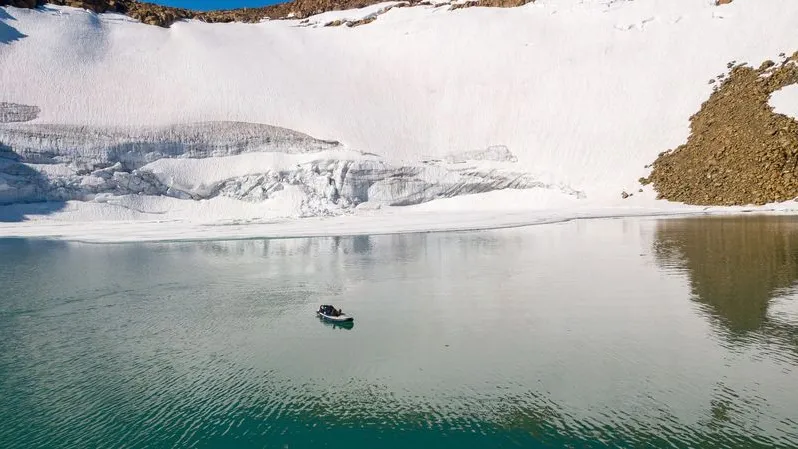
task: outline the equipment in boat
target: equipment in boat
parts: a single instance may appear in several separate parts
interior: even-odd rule
[[[341,309],[337,309],[331,305],[321,305],[316,312],[318,316],[328,321],[335,322],[348,322],[353,321],[353,317],[347,315],[342,312]]]

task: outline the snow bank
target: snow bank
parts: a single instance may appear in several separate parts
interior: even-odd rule
[[[314,26],[312,27],[338,25],[348,22],[354,22],[373,19],[383,14],[398,5],[405,4],[404,2],[397,2],[384,2],[371,5],[362,8],[349,10],[335,11],[329,11],[309,17],[299,22],[301,26]]]
[[[772,94],[769,103],[775,112],[786,115],[794,119],[798,120],[798,85],[789,85]]]
[[[455,222],[459,210],[484,214],[481,224],[500,211],[532,214],[532,223],[546,216],[576,216],[584,209],[625,213],[684,211],[684,207],[655,200],[651,191],[638,192],[637,179],[648,174],[644,167],[661,152],[683,143],[689,132],[689,118],[712,91],[706,81],[725,71],[729,60],[754,64],[796,50],[798,6],[793,0],[738,0],[718,8],[712,0],[540,0],[520,8],[392,8],[370,24],[353,28],[316,26],[327,20],[362,19],[384,8],[332,13],[308,20],[268,21],[255,24],[207,24],[193,21],[179,22],[168,29],[144,25],[122,16],[49,6],[37,11],[3,7],[3,28],[13,30],[14,39],[0,38],[0,102],[14,105],[14,118],[24,114],[25,124],[0,123],[0,142],[25,159],[23,168],[12,157],[0,166],[0,198],[66,199],[59,207],[3,206],[1,216],[31,219],[38,227],[61,220],[97,220],[127,216],[118,210],[128,206],[133,220],[188,220],[184,226],[334,213],[336,198],[369,198],[350,218],[385,223],[367,213],[396,217],[387,204],[416,204],[431,216],[444,209]],[[321,169],[299,156],[333,150]],[[196,133],[191,126],[197,122],[240,124]],[[0,236],[27,232],[15,224],[3,225]],[[516,186],[514,179],[530,192],[494,191]],[[279,190],[271,189],[276,179],[287,179]],[[635,195],[619,204],[621,190]],[[452,226],[430,219],[435,229]],[[93,203],[77,204],[78,194]],[[512,160],[508,160],[500,148],[511,150]],[[295,156],[268,156],[271,151]]]
[[[0,236],[7,236],[60,239],[96,243],[178,240],[233,240],[238,239],[387,234],[396,233],[459,231],[550,224],[577,219],[598,219],[625,216],[656,217],[662,218],[701,214],[732,214],[746,212],[797,214],[798,208],[785,205],[771,205],[752,208],[736,207],[693,207],[674,205],[670,208],[649,207],[645,201],[623,206],[613,204],[598,208],[581,203],[562,208],[547,209],[521,208],[517,210],[496,209],[489,204],[494,200],[508,201],[507,195],[533,205],[537,194],[529,190],[519,198],[513,192],[505,191],[492,194],[443,201],[459,201],[468,199],[471,207],[452,210],[416,210],[414,206],[398,209],[390,207],[377,210],[364,210],[353,215],[305,218],[300,220],[289,217],[264,219],[255,217],[264,211],[252,205],[252,218],[222,221],[212,224],[197,221],[191,217],[205,217],[208,211],[199,209],[217,207],[213,203],[181,202],[183,219],[174,219],[167,216],[137,213],[126,207],[115,207],[109,210],[94,203],[70,202],[54,218],[42,220],[31,210],[47,207],[40,204],[0,206],[0,216],[7,215],[15,209],[18,215],[30,215],[33,221],[12,223],[0,222]],[[218,205],[226,214],[229,205]],[[165,201],[162,197],[154,201]]]

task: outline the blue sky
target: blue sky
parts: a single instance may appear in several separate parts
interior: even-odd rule
[[[157,4],[176,7],[198,10],[232,9],[246,7],[257,7],[283,2],[278,0],[144,0]]]

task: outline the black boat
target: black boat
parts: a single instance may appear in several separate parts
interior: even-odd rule
[[[331,305],[321,305],[317,311],[316,310],[317,315],[326,320],[332,322],[349,322],[353,321],[353,317],[347,315],[342,312],[338,309]]]

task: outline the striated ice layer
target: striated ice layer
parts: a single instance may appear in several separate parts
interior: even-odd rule
[[[399,164],[384,160],[378,156],[348,149],[336,142],[324,141],[293,131],[266,125],[213,122],[125,131],[115,128],[38,125],[7,125],[0,127],[0,204],[75,200],[107,203],[115,198],[133,195],[169,197],[182,200],[197,201],[222,197],[247,203],[261,203],[288,195],[298,204],[297,216],[312,216],[342,213],[364,203],[377,207],[414,205],[437,199],[504,189],[554,189],[567,195],[582,197],[582,193],[561,185],[553,185],[515,168],[515,157],[505,146],[494,146],[481,150],[452,154],[442,159]]]
[[[0,123],[24,122],[33,120],[37,118],[40,112],[40,108],[34,106],[5,102],[0,102]]]
[[[198,158],[234,155],[248,152],[269,151],[288,153],[305,153],[340,147],[338,142],[315,139],[305,134],[271,125],[236,122],[202,122],[158,127],[113,127],[31,124],[9,124],[0,126],[0,148],[11,149],[27,162],[51,164],[56,163],[69,163],[83,170],[94,169],[120,163],[126,169],[135,169],[158,159],[176,157]]]

